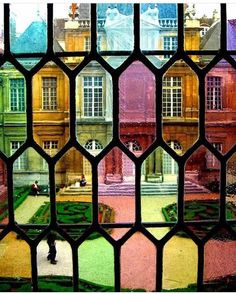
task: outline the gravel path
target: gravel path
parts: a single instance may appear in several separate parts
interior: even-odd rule
[[[144,288],[149,291],[155,290],[156,249],[153,244],[140,233],[136,233],[122,246],[121,253],[121,286],[128,288]],[[186,287],[188,284],[196,282],[197,274],[197,247],[190,239],[182,238],[175,236],[165,245],[163,256],[163,288],[168,289],[182,287]],[[114,281],[114,273],[113,266],[114,258],[112,246],[103,238],[85,241],[79,248],[79,266],[80,278],[107,285],[113,285]],[[30,277],[30,259],[29,248],[25,242],[21,240],[17,240],[14,233],[11,233],[0,242],[0,276],[15,276]],[[236,247],[234,242],[226,242],[210,241],[207,247],[206,257],[210,262],[206,262],[205,279],[207,279],[234,271],[236,262],[235,258],[231,259],[231,256],[236,256]],[[70,245],[66,242],[62,241],[57,241],[57,255],[58,263],[56,266],[49,263],[46,259],[48,247],[45,241],[41,241],[37,249],[38,267],[38,275],[72,275],[72,258]],[[131,197],[104,197],[99,197],[99,202],[105,203],[111,206],[115,209],[115,222],[134,222],[134,199]],[[146,197],[142,199],[142,221],[164,221],[160,208],[161,207],[176,201],[175,197],[165,197]],[[16,210],[16,219],[21,223],[25,223],[44,201],[49,201],[48,197],[39,196],[38,198],[30,197]],[[117,240],[123,236],[127,229],[115,229],[112,233],[112,237]],[[165,228],[163,229],[149,229],[159,239],[169,230]],[[231,252],[228,254],[222,254],[217,267],[217,271],[214,270],[215,261],[219,256],[218,246],[220,243],[221,248],[221,252]],[[81,201],[91,200],[91,198],[85,197],[79,199]],[[57,199],[59,200],[70,200],[63,197]],[[70,198],[71,202],[76,199],[78,202],[78,197],[74,199]]]

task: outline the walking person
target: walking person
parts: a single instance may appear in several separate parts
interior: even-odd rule
[[[49,251],[48,253],[47,260],[48,260],[52,263],[50,264],[55,264],[57,263],[56,256],[57,251],[56,248],[56,241],[55,243],[56,238],[56,234],[52,232],[50,232],[47,237],[47,243],[49,247]]]

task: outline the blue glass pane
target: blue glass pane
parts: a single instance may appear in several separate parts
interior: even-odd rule
[[[110,4],[98,4],[97,9],[97,20],[98,36],[97,38],[98,42],[97,47],[98,51],[123,50],[127,50],[129,51],[133,49],[134,40],[133,25],[133,4],[125,4],[121,3],[117,4],[114,3]],[[105,35],[103,34],[105,30]]]
[[[10,6],[10,41],[11,51],[14,53],[33,53],[46,52],[47,48],[47,36],[46,9],[46,5],[32,4],[15,4]],[[22,15],[22,9],[25,12]]]

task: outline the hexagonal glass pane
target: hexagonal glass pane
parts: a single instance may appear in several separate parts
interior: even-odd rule
[[[1,119],[2,121],[0,129],[0,147],[2,152],[9,156],[13,154],[24,142],[26,138],[26,84],[24,76],[11,64],[7,62],[2,66],[0,68],[0,82],[2,86],[2,90],[0,93],[0,98],[2,102],[1,111]]]
[[[186,3],[185,6],[184,16],[185,16],[184,30],[185,34],[185,50],[218,50],[220,47],[220,36],[221,32],[220,17],[220,4],[214,3],[200,3],[194,4],[190,3]]]
[[[107,3],[105,4],[98,4],[97,7],[97,51],[132,51],[134,44],[133,21],[133,4],[119,3]]]
[[[155,111],[155,78],[153,73],[139,61],[134,61],[121,75],[119,81],[119,102],[120,138],[123,144],[132,152],[137,156],[141,155],[151,144],[155,139],[156,133],[155,120],[156,116]]]
[[[142,217],[142,221],[147,222],[154,222],[177,221],[177,208],[174,215],[169,211],[169,207],[172,203],[177,201],[177,186],[178,170],[178,166],[176,162],[166,151],[159,147],[147,157],[147,159],[143,162],[141,172],[141,200],[142,205],[141,209]]]
[[[46,4],[27,3],[23,4],[15,3],[10,5],[10,48],[13,53],[42,53],[46,52],[47,48],[47,23],[46,18],[47,8]],[[38,37],[40,32],[40,38]],[[21,12],[24,11],[24,13]]]
[[[7,177],[7,168],[5,163],[1,158],[0,160],[0,223],[4,223],[4,224],[8,222],[8,194]]]
[[[121,287],[128,291],[133,291],[138,290],[143,292],[148,291],[155,291],[156,287],[155,281],[156,273],[156,248],[154,244],[140,232],[137,232],[129,238],[121,247]]]
[[[176,51],[178,46],[177,27],[178,26],[177,21],[178,16],[177,13],[177,4],[173,3],[167,4],[143,3],[141,4],[140,17],[141,21],[140,25],[140,29],[141,49],[145,51],[146,50],[165,50]],[[169,58],[168,53],[164,58]]]
[[[0,288],[1,292],[12,292],[16,291],[23,292],[32,292],[31,283],[31,263],[30,248],[28,244],[23,240],[18,238],[16,232],[9,232],[0,242],[1,251],[0,260]]]
[[[196,292],[197,275],[198,267],[198,250],[196,245],[191,239],[182,237],[183,232],[181,231],[175,235],[166,243],[164,247],[163,258],[163,279],[162,286],[163,290],[179,291]]]
[[[76,127],[77,137],[80,144],[85,147],[88,151],[94,155],[98,154],[99,150],[104,148],[109,143],[112,138],[112,107],[113,103],[112,84],[112,80],[110,74],[106,72],[102,66],[93,60],[80,72],[76,78]]]
[[[219,199],[220,163],[216,157],[207,149],[203,145],[195,151],[187,161],[185,167],[184,208],[184,217],[186,221],[217,220],[219,219],[219,214],[220,210],[219,203]],[[199,238],[203,237],[211,230],[212,226],[210,225],[194,226],[189,226],[189,229],[193,231]]]
[[[64,238],[55,232],[51,231],[47,235],[37,246],[37,259],[38,281],[38,287],[39,291],[46,292],[52,292],[66,291],[73,292],[73,286],[72,277],[73,273],[72,260],[72,253],[71,248],[68,242],[66,242]]]
[[[107,205],[107,210],[99,212],[99,221],[103,223],[107,222],[108,224],[113,222],[117,223],[124,222],[134,222],[135,212],[135,207],[134,209],[135,201],[135,168],[134,164],[119,148],[115,147],[102,159],[98,166],[98,182],[99,180],[98,189],[98,202]]]
[[[163,79],[162,100],[163,133],[164,140],[167,142],[174,141],[178,142],[181,146],[181,150],[182,154],[191,147],[198,138],[199,110],[198,80],[197,75],[181,60],[175,63],[166,73]]]
[[[4,26],[3,19],[4,21],[3,14],[3,6],[1,3],[0,8],[0,54],[2,54],[4,50]]]
[[[62,51],[70,52],[80,52],[85,51],[89,52],[91,47],[91,37],[90,8],[90,4],[86,3],[67,3],[69,4],[61,3],[55,3],[54,6],[54,52],[64,52]],[[82,61],[82,56],[80,57],[71,57],[65,58],[65,62],[74,61]]]
[[[188,58],[189,56],[192,60],[198,67],[202,69],[203,68],[207,66],[210,61],[211,63],[212,59],[216,56],[212,55],[189,55]]]
[[[13,167],[13,178],[14,196],[14,200],[15,218],[18,223],[23,224],[28,223],[35,224],[46,224],[50,222],[50,205],[48,195],[49,197],[49,181],[48,164],[34,149],[30,147],[23,152],[14,162]],[[28,235],[33,238],[37,236],[39,230],[26,230]],[[45,217],[44,211],[44,207],[48,206],[48,212]]]
[[[223,154],[227,152],[234,146],[236,138],[235,132],[235,128],[234,124],[236,119],[234,114],[236,109],[236,106],[232,94],[236,89],[235,81],[236,71],[230,64],[223,59],[208,73],[205,79],[206,114],[205,119],[206,120],[205,125],[206,138],[214,147],[217,151]]]
[[[65,229],[65,230],[71,237],[76,239],[84,233],[86,226],[82,228],[80,225],[86,225],[91,224],[92,220],[92,168],[90,162],[78,151],[74,148],[72,148],[64,154],[56,164],[55,178],[56,184],[56,197],[57,219],[60,224],[77,224],[77,228]]]
[[[55,155],[65,144],[67,142],[69,135],[69,83],[68,78],[61,69],[56,66],[53,62],[48,62],[33,78],[33,85],[34,89],[33,94],[33,133],[35,141],[51,156]]]
[[[83,292],[88,290],[94,292],[101,292],[105,291],[112,292],[114,291],[114,251],[112,245],[103,237],[97,233],[97,238],[92,240],[86,239],[79,247],[78,253],[79,257],[79,291]]]
[[[235,235],[223,228],[222,228],[205,244],[204,253],[204,282],[202,290],[207,292],[230,291],[235,291],[235,282],[236,260],[236,242]]]

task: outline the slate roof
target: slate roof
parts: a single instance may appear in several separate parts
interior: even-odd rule
[[[129,15],[133,14],[133,4],[129,3],[129,4],[118,3],[114,3],[110,4],[108,3],[106,4],[98,4],[97,13],[99,19],[105,19],[106,17],[106,11],[108,7],[114,8],[116,6],[119,11],[119,12],[125,15]],[[159,11],[159,17],[160,19],[167,18],[177,18],[177,5],[173,3],[174,4],[168,4],[164,3],[166,4],[157,4],[157,7]],[[145,12],[148,8],[149,6],[154,9],[155,4],[153,3],[145,3],[141,4],[141,13]]]
[[[11,46],[11,51],[15,53],[42,53],[46,52],[47,48],[47,26],[46,22],[42,19],[38,19],[38,20],[32,22],[20,36],[15,39],[15,40]],[[54,49],[58,52],[64,51],[63,50],[59,44],[55,39],[54,41]]]
[[[204,36],[203,36],[200,47],[203,50],[217,50],[219,49],[220,39],[221,29],[221,25],[220,20],[213,24]],[[228,20],[227,25],[227,46],[228,50],[235,50],[236,48],[236,20],[232,19],[234,20]]]

